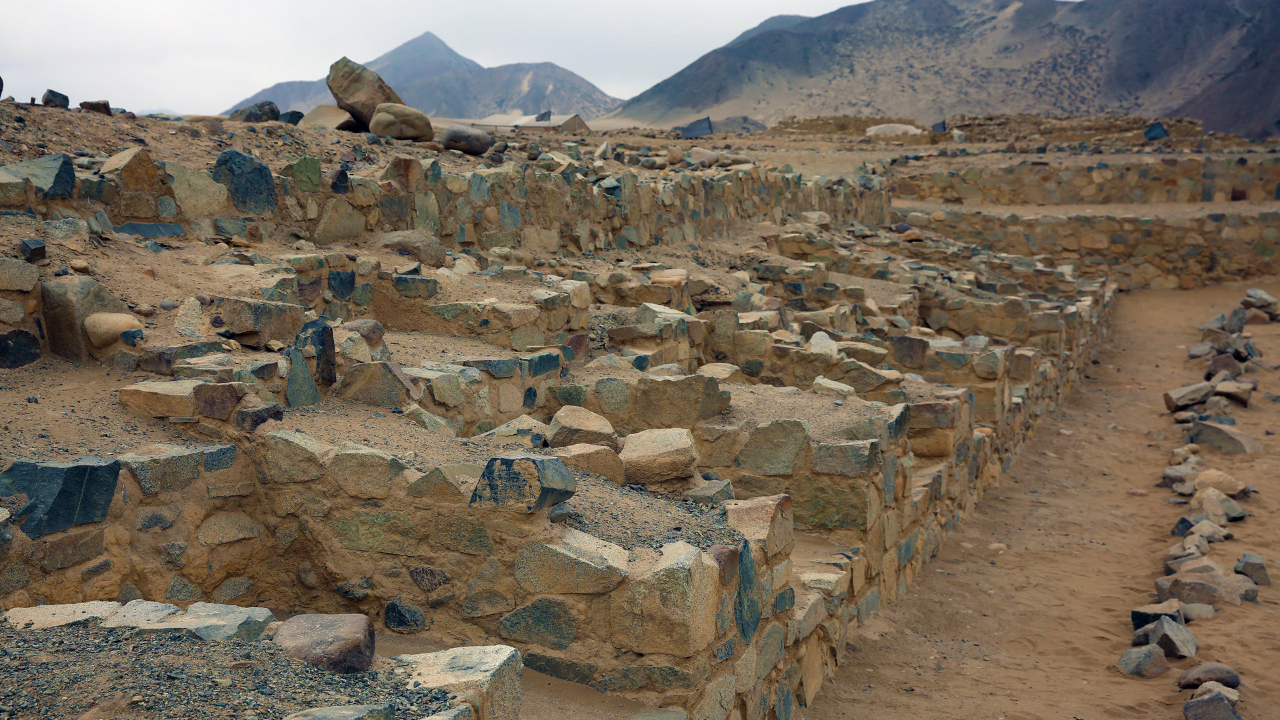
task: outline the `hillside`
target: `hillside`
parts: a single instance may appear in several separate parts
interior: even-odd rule
[[[552,63],[522,63],[486,68],[456,52],[429,31],[366,64],[392,86],[406,103],[433,116],[478,118],[497,113],[533,113],[550,110],[558,114],[578,113],[586,119],[598,118],[616,108],[621,101],[607,95],[583,78]],[[320,104],[333,102],[324,79],[313,81],[294,81],[278,83],[237,103],[227,111],[257,102],[272,100],[283,110],[306,111]]]
[[[1280,5],[1271,0],[1089,0],[1073,3],[1046,0],[874,0],[811,19],[753,29],[622,105],[615,117],[660,125],[678,124],[696,116],[750,115],[772,122],[790,115],[846,114],[909,117],[928,123],[947,115],[1008,113],[1085,114],[1114,111],[1155,116],[1177,114],[1205,120],[1209,129],[1258,135],[1268,131],[1280,114],[1280,93],[1255,93],[1258,87],[1275,87],[1280,74]]]

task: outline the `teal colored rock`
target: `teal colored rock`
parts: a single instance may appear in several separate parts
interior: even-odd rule
[[[522,218],[519,209],[504,201],[501,203],[500,212],[503,231],[512,231],[517,229],[521,226]]]
[[[432,298],[438,293],[438,283],[436,279],[423,277],[418,275],[395,275],[393,279],[395,289],[402,297],[417,298]]]
[[[298,190],[305,192],[320,192],[322,188],[321,183],[321,167],[320,162],[317,158],[309,157],[302,157],[286,167],[284,174],[292,178]]]
[[[576,479],[559,458],[513,453],[490,458],[470,501],[470,505],[528,513],[548,508],[572,497],[576,490]]]
[[[352,294],[351,299],[352,304],[361,307],[367,307],[371,305],[373,297],[373,285],[370,283],[363,283],[355,288]]]
[[[34,160],[0,166],[0,182],[12,182],[27,179],[35,187],[37,200],[45,200],[71,198],[75,192],[76,180],[72,158],[66,154],[46,155]]]
[[[289,407],[299,407],[317,404],[320,400],[319,390],[314,378],[300,350],[295,347],[290,347],[286,355],[289,365],[289,369],[286,378],[286,400]]]

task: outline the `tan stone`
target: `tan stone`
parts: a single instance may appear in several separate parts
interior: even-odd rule
[[[104,348],[120,340],[120,333],[130,330],[142,329],[143,325],[134,315],[122,313],[95,313],[85,318],[84,323],[84,329],[95,348]]]
[[[349,112],[333,105],[320,105],[307,112],[298,124],[298,128],[316,128],[321,127],[339,130],[354,130],[358,128],[358,123]]]
[[[320,478],[324,473],[327,465],[334,456],[336,449],[301,432],[281,430],[268,433],[266,437],[266,470],[272,482],[281,483],[307,482]]]
[[[433,140],[434,131],[430,120],[426,114],[414,108],[395,103],[382,103],[377,105],[369,124],[370,132],[381,137],[391,137],[395,139],[405,139],[426,142]]]
[[[694,474],[698,457],[692,431],[682,428],[649,430],[631,434],[625,439],[623,449],[619,456],[623,464],[627,482],[641,485],[656,484],[675,479],[684,479]]]
[[[176,381],[159,382],[147,381],[123,388],[119,392],[119,402],[128,409],[147,417],[193,417],[196,413],[194,398],[194,387],[202,381],[193,379],[174,380]]]
[[[728,501],[724,505],[728,524],[738,530],[749,540],[762,542],[767,556],[772,556],[790,549],[794,544],[794,526],[791,497],[785,495]]]
[[[697,369],[697,374],[714,378],[722,383],[731,383],[746,384],[746,379],[739,366],[727,363],[709,363],[702,366]]]
[[[328,464],[327,474],[349,495],[357,498],[378,499],[389,497],[397,477],[408,467],[403,462],[388,453],[347,441],[341,446]]]
[[[1195,477],[1195,485],[1197,489],[1213,488],[1226,495],[1234,497],[1245,489],[1245,483],[1226,473],[1215,469],[1201,470]]]
[[[395,658],[413,665],[406,683],[409,688],[418,686],[443,689],[471,704],[473,716],[479,720],[520,720],[522,665],[520,653],[513,647],[499,645],[464,647],[432,653],[413,655],[402,655]]]
[[[604,445],[616,451],[618,444],[612,424],[605,418],[580,406],[566,405],[556,412],[550,425],[551,436],[549,440],[551,447],[563,447],[579,444]]]
[[[575,444],[557,449],[553,454],[561,459],[569,468],[602,476],[619,485],[625,483],[625,475],[622,461],[613,449],[602,445],[586,444]]]
[[[613,644],[620,649],[646,654],[654,653],[690,657],[706,648],[714,640],[717,609],[719,568],[712,558],[684,541],[665,545],[659,558],[647,567],[633,568],[627,586],[610,596],[610,616]]]

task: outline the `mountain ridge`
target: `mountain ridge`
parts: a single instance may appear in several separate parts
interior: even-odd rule
[[[1087,0],[1071,3],[1054,0],[875,0],[838,9],[819,17],[750,30],[625,103],[609,117],[661,125],[686,123],[691,117],[745,115],[773,122],[790,115],[848,114],[914,118],[927,123],[955,114],[981,115],[1020,112],[1057,115],[1079,115],[1113,111],[1156,116],[1180,115],[1204,120],[1210,129],[1253,135],[1265,134],[1280,114],[1280,93],[1256,91],[1280,81],[1280,5],[1272,0]]]

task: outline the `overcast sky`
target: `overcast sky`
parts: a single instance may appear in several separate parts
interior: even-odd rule
[[[164,109],[187,113],[217,113],[277,81],[322,79],[331,63],[343,55],[364,63],[429,30],[458,52],[487,67],[516,62],[551,61],[581,75],[611,95],[629,99],[770,16],[781,14],[820,15],[859,0],[631,0],[620,2],[573,2],[569,0],[463,2],[366,0],[221,0],[206,3],[183,0],[132,0],[126,3],[97,0],[39,0],[15,3],[5,13],[4,39],[0,43],[0,76],[4,81],[3,94],[25,101],[51,88],[69,95],[73,107],[83,100],[107,99],[115,106],[141,111]]]

